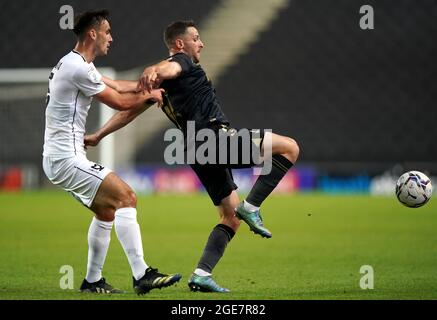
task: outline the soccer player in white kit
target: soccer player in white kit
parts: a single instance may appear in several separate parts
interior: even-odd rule
[[[101,75],[92,63],[96,57],[106,55],[113,40],[108,19],[108,10],[85,12],[75,18],[74,32],[78,38],[75,48],[61,59],[53,69],[49,77],[49,89],[47,95],[45,138],[43,152],[43,168],[46,175],[52,183],[61,187],[72,195],[95,214],[88,231],[88,239],[89,249],[88,254],[87,273],[80,288],[80,292],[107,293],[122,293],[113,287],[102,277],[102,271],[110,241],[111,228],[114,224],[117,236],[125,252],[132,270],[134,291],[143,295],[152,289],[166,287],[180,280],[181,274],[163,274],[147,265],[144,260],[140,229],[137,222],[136,195],[130,187],[108,168],[87,159],[84,144],[85,125],[88,112],[93,97],[119,111],[115,116],[124,117],[135,117],[155,102],[162,103],[162,89],[144,94],[137,91],[137,82],[112,80]],[[87,141],[87,145],[93,145],[93,141]]]

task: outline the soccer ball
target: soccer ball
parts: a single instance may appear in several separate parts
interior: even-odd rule
[[[432,194],[432,185],[430,179],[426,175],[421,172],[417,171],[410,171],[401,175],[398,180],[396,184],[396,195],[399,201],[403,204],[408,207],[415,208],[420,207],[427,203],[430,198]]]

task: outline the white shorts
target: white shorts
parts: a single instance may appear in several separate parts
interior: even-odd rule
[[[112,170],[104,167],[99,164],[89,161],[85,155],[76,155],[78,156],[66,158],[58,158],[47,156],[43,156],[43,169],[47,177],[53,184],[58,185],[68,192],[72,194],[74,198],[81,202],[81,203],[89,208],[92,204],[95,196],[100,185],[104,179]]]

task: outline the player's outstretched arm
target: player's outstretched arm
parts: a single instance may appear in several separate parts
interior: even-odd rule
[[[123,127],[132,121],[138,116],[150,107],[153,104],[141,104],[132,109],[120,111],[113,115],[99,130],[92,134],[86,135],[84,138],[84,143],[85,147],[90,146],[96,146],[104,137],[113,132]],[[153,93],[158,94],[162,94],[163,90],[162,89],[153,90]]]
[[[123,80],[114,80],[103,75],[102,79],[105,84],[113,89],[119,93],[126,93],[130,92],[132,93],[139,92],[138,87],[138,83],[137,81]]]
[[[148,91],[149,93],[154,89],[158,88],[163,80],[176,78],[182,73],[182,68],[180,64],[176,62],[172,61],[165,60],[159,63],[145,68],[145,69],[139,80],[138,89],[142,91]]]
[[[125,126],[148,108],[151,105],[143,105],[130,110],[120,111],[113,115],[100,129],[94,133],[89,135],[85,135],[84,139],[84,143],[85,147],[92,146],[96,146],[104,137],[113,132]]]
[[[135,108],[145,103],[151,103],[157,102],[160,106],[162,103],[162,96],[161,91],[157,90],[150,91],[149,93],[143,93],[139,92],[135,93],[120,93],[115,90],[109,86],[105,86],[107,87],[101,92],[95,95],[98,100],[103,103],[114,109],[121,111],[130,109]]]

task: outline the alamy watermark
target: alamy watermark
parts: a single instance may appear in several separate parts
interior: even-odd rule
[[[257,129],[244,129],[238,130],[222,126],[214,130],[210,128],[203,128],[196,131],[194,120],[187,122],[186,132],[176,128],[168,129],[164,135],[164,141],[170,142],[165,149],[164,154],[164,159],[166,163],[171,165],[178,164],[222,165],[232,167],[242,166],[253,167],[256,175],[265,175],[271,173],[272,163],[272,130],[268,129],[261,130]]]
[[[72,6],[70,5],[62,5],[59,10],[59,14],[63,14],[60,19],[59,22],[59,27],[63,30],[72,30],[74,27],[74,10]]]
[[[363,275],[360,279],[359,285],[361,289],[365,290],[370,289],[374,289],[374,270],[372,266],[370,265],[364,265],[360,267],[360,274],[364,274]]]
[[[74,270],[72,266],[70,265],[62,265],[58,273],[63,274],[60,279],[59,284],[60,288],[64,290],[70,289],[74,289]]]
[[[362,30],[373,30],[374,28],[374,10],[372,6],[370,5],[364,5],[360,7],[359,13],[364,15],[360,18],[359,25]]]

